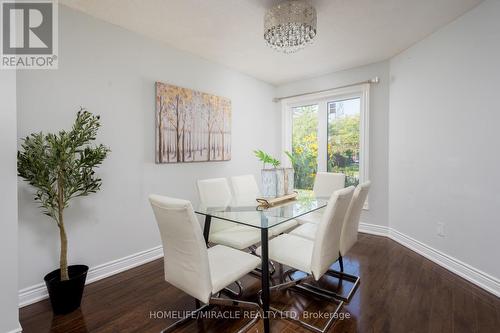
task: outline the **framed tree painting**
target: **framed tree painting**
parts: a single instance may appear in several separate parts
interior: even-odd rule
[[[231,159],[231,103],[230,99],[156,81],[156,163],[173,163],[215,161],[226,161]]]

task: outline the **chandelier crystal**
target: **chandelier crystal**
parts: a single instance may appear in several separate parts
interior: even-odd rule
[[[315,8],[305,0],[286,0],[276,5],[268,10],[265,15],[264,22],[264,38],[267,44],[277,50],[286,53],[293,53],[303,48],[312,42],[317,33],[317,16]]]

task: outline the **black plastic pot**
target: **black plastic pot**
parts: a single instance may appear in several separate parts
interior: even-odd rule
[[[72,265],[68,267],[69,280],[65,281],[60,281],[60,269],[55,270],[46,275],[44,278],[48,291],[52,307],[54,314],[66,314],[71,312],[80,307],[82,297],[88,270],[88,266],[84,265]]]

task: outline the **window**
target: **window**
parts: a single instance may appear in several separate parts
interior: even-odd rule
[[[302,189],[312,189],[314,181],[314,176],[317,171],[318,141],[318,104],[312,105],[292,107],[292,146],[291,150],[294,170],[295,170],[294,179],[295,188]]]
[[[345,173],[346,177],[346,186],[359,185],[359,168],[360,146],[360,115],[361,99],[358,97],[349,99],[327,102],[328,109],[327,146],[327,172]]]
[[[287,99],[282,101],[283,133],[283,150],[291,153],[290,163],[295,168],[295,188],[310,190],[313,186],[315,175],[318,171],[338,172],[346,174],[346,186],[355,185],[368,179],[368,163],[369,85],[360,85],[326,92]]]

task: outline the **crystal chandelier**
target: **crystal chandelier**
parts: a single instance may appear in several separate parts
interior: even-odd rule
[[[285,0],[271,8],[266,12],[264,20],[264,38],[267,44],[277,50],[286,53],[293,53],[310,44],[316,35],[317,17],[315,8],[305,0]]]

